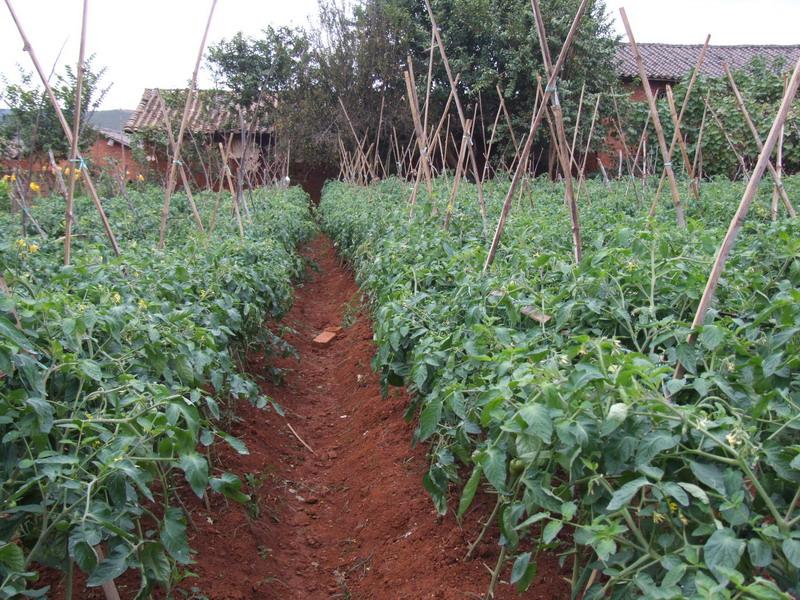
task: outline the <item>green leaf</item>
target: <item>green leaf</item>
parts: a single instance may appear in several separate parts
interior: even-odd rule
[[[735,532],[727,528],[723,528],[715,531],[706,542],[703,548],[704,559],[709,568],[721,582],[726,579],[725,575],[720,571],[720,568],[735,570],[739,563],[746,547],[745,541],[737,538]]]
[[[490,446],[483,452],[478,455],[478,460],[488,481],[495,489],[501,493],[505,491],[506,474],[506,453],[502,450],[494,446]]]
[[[678,484],[691,495],[705,504],[709,504],[709,500],[708,496],[704,490],[698,486],[692,483],[684,482],[679,482]]]
[[[15,572],[21,572],[25,570],[25,559],[23,550],[15,544],[11,543],[5,543],[0,549],[0,565],[3,565],[8,571]]]
[[[17,329],[13,323],[4,317],[0,316],[0,339],[4,338],[9,341],[13,342],[14,345],[21,349],[32,352],[34,348],[29,340],[21,331]]]
[[[248,455],[249,453],[245,443],[241,440],[231,435],[226,434],[222,437],[228,444],[232,448],[240,455]]]
[[[769,544],[759,538],[753,538],[747,541],[747,548],[751,563],[756,567],[760,568],[764,568],[768,566],[772,563],[773,557],[771,547]]]
[[[519,555],[513,564],[511,574],[510,583],[516,584],[517,591],[521,593],[527,590],[537,573],[537,565],[535,562],[531,563],[531,553],[527,552]]]
[[[607,416],[601,427],[600,432],[602,436],[607,436],[619,427],[626,419],[628,415],[628,406],[624,403],[615,403],[610,408]]]
[[[699,481],[720,494],[725,497],[726,492],[723,472],[716,465],[704,463],[699,463],[694,461],[690,461],[690,468],[692,472]]]
[[[437,396],[426,404],[420,415],[419,432],[419,440],[423,441],[429,438],[436,430],[441,419],[443,404],[441,397]]]
[[[528,426],[528,432],[534,435],[546,444],[550,444],[553,430],[552,420],[546,407],[540,404],[530,403],[522,407],[519,411],[520,416]]]
[[[99,364],[95,361],[87,359],[83,359],[78,362],[78,369],[83,375],[97,382],[102,382],[103,378],[102,370]]]
[[[205,490],[208,485],[208,464],[205,458],[196,452],[181,456],[179,462],[179,466],[184,472],[186,479],[194,492],[198,497],[202,498]]]
[[[123,574],[128,568],[127,560],[130,554],[130,551],[125,544],[118,544],[112,551],[108,557],[99,562],[88,578],[86,585],[89,587],[97,587],[108,581],[116,578]]]
[[[140,549],[140,558],[142,566],[147,578],[163,584],[168,584],[171,573],[171,566],[163,545],[157,542],[145,542]]]
[[[209,483],[212,489],[230,499],[241,504],[246,503],[251,498],[241,491],[242,484],[240,479],[233,473],[227,472],[218,478],[212,478]]]
[[[160,539],[169,554],[180,564],[186,564],[190,563],[189,547],[186,534],[186,526],[183,520],[183,514],[180,509],[171,507],[167,509],[160,534]]]
[[[793,539],[785,539],[782,545],[782,549],[784,554],[787,559],[795,568],[800,569],[800,541]]]
[[[614,511],[619,509],[628,504],[628,503],[641,488],[651,483],[645,478],[639,478],[625,484],[617,490],[614,493],[607,507],[607,511]]]
[[[554,540],[559,533],[563,527],[563,521],[549,521],[543,531],[542,537],[542,541],[544,544],[548,544]]]
[[[723,329],[715,325],[705,325],[702,329],[698,337],[699,343],[709,350],[713,351],[725,340],[725,333]]]
[[[457,519],[461,519],[471,504],[478,488],[481,477],[482,470],[480,465],[476,465],[473,470],[471,475],[464,487],[462,493],[459,503],[457,514]]]

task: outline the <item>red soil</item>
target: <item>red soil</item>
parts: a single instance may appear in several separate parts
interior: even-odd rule
[[[319,236],[303,252],[316,266],[297,289],[295,305],[282,323],[295,330],[284,337],[299,351],[299,358],[269,359],[269,363],[287,370],[283,385],[264,384],[264,390],[283,407],[286,417],[242,405],[229,431],[245,441],[250,453],[242,457],[225,448],[215,461],[222,469],[236,472],[246,484],[253,501],[249,506],[235,505],[214,494],[209,510],[188,492],[184,497],[191,512],[190,544],[197,552],[190,576],[179,585],[188,598],[218,600],[282,599],[459,599],[484,597],[498,555],[497,530],[491,530],[471,561],[463,561],[469,541],[475,539],[494,502],[489,494],[480,497],[460,528],[451,513],[439,520],[421,482],[427,467],[426,448],[410,446],[413,426],[402,419],[409,398],[404,390],[394,389],[386,400],[381,399],[379,381],[369,366],[374,350],[369,316],[360,309],[360,293],[351,273],[339,263],[329,239]],[[540,556],[537,580],[524,598],[556,600],[569,598],[569,587],[554,555]],[[345,326],[330,346],[321,348],[312,343],[314,337],[331,324]],[[508,583],[500,583],[495,598],[508,599],[520,597]],[[260,354],[250,357],[250,372],[264,373],[267,361]],[[123,600],[134,595],[124,579],[119,582]],[[313,450],[313,454],[289,430],[287,422]],[[502,582],[508,581],[510,566],[503,573]]]

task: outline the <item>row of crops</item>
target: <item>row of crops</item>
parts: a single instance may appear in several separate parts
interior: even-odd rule
[[[157,585],[169,588],[179,566],[190,562],[185,515],[176,491],[182,485],[200,496],[219,493],[234,501],[247,500],[238,477],[218,469],[208,457],[214,444],[229,444],[236,452],[247,453],[244,443],[224,432],[237,400],[269,406],[257,383],[240,368],[245,351],[254,344],[273,352],[285,352],[286,344],[263,328],[264,319],[281,316],[292,303],[292,279],[300,273],[302,262],[294,247],[315,231],[304,192],[293,188],[286,190],[259,190],[249,193],[250,214],[243,239],[233,221],[230,200],[223,202],[214,232],[203,236],[196,230],[183,196],[173,198],[170,236],[164,251],[156,249],[162,190],[152,189],[103,202],[123,251],[120,259],[112,255],[93,207],[87,198],[77,199],[72,267],[62,267],[63,198],[40,199],[31,213],[48,237],[21,233],[18,215],[0,217],[0,271],[9,289],[0,295],[0,598],[45,596],[48,590],[36,582],[35,564],[65,570],[68,583],[78,568],[85,573],[89,586],[97,586],[133,567],[141,573],[140,598],[146,598]],[[216,196],[198,198],[207,225]]]
[[[572,262],[570,224],[560,185],[538,182],[516,202],[497,260],[487,275],[481,273],[487,250],[473,187],[461,193],[448,229],[441,228],[449,182],[436,181],[433,204],[420,201],[409,219],[409,184],[392,179],[365,188],[337,183],[327,185],[319,211],[323,226],[355,268],[360,283],[373,302],[378,350],[374,362],[386,385],[408,384],[415,397],[406,415],[419,418],[414,439],[431,443],[431,464],[424,483],[441,515],[452,509],[459,518],[488,519],[502,550],[495,577],[502,571],[522,590],[535,578],[538,552],[557,552],[571,578],[574,598],[787,599],[800,594],[800,241],[797,220],[769,220],[770,189],[764,188],[741,234],[696,345],[685,341],[717,248],[744,189],[742,183],[710,182],[703,186],[701,201],[687,203],[688,229],[678,229],[666,200],[653,221],[646,217],[653,195],[619,182],[610,191],[591,182],[580,206],[586,254],[578,267]],[[497,181],[486,184],[488,210],[495,221],[508,183]],[[477,493],[497,495],[491,515],[468,512]],[[800,178],[785,182],[791,198],[800,198]],[[678,361],[687,368],[684,378],[672,379]]]

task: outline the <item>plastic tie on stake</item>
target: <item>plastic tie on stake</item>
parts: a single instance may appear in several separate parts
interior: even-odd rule
[[[183,166],[183,162],[181,160],[177,159],[173,159],[173,164],[177,165],[178,166]]]
[[[665,162],[664,165],[665,170],[667,168],[672,169],[673,165],[672,162]]]
[[[81,171],[88,168],[88,166],[86,162],[83,157],[79,157],[75,159],[70,159],[69,162],[78,164],[77,168],[78,169],[76,170]]]
[[[547,84],[545,88],[545,92],[548,93],[553,93],[557,92],[557,86],[554,82],[551,86],[551,84]]]

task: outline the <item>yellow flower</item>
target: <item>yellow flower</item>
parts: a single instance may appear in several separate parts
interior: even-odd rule
[[[2,179],[3,182],[8,182],[10,179],[10,175],[4,175]]]
[[[38,252],[39,248],[39,247],[37,244],[33,243],[29,245],[28,246],[28,250],[30,253],[34,253]]]
[[[141,174],[139,174],[137,178],[138,181],[143,182],[144,180],[144,176]]]
[[[11,182],[15,182],[16,180],[16,176],[15,174],[11,174],[10,179]]]
[[[653,518],[653,522],[657,524],[661,523],[665,520],[665,516],[660,513],[656,512],[654,512],[652,518]]]
[[[685,526],[689,525],[689,521],[687,517],[681,513],[679,516],[679,519],[681,523]]]
[[[41,188],[39,184],[35,182],[31,182],[29,185],[31,191],[35,192],[36,193],[40,192]]]
[[[63,168],[63,173],[68,175],[70,172],[70,166],[69,168],[68,166]]]
[[[116,304],[120,304],[122,300],[121,296],[118,292],[114,292],[111,297],[112,301]]]
[[[148,305],[146,301],[142,299],[139,299],[138,304],[139,309],[144,310],[148,309]]]
[[[16,242],[16,246],[21,250],[25,248],[26,248],[27,244],[26,240],[22,239],[18,239]]]
[[[678,504],[674,501],[669,501],[668,504],[670,511],[674,513],[675,512],[678,510]]]

